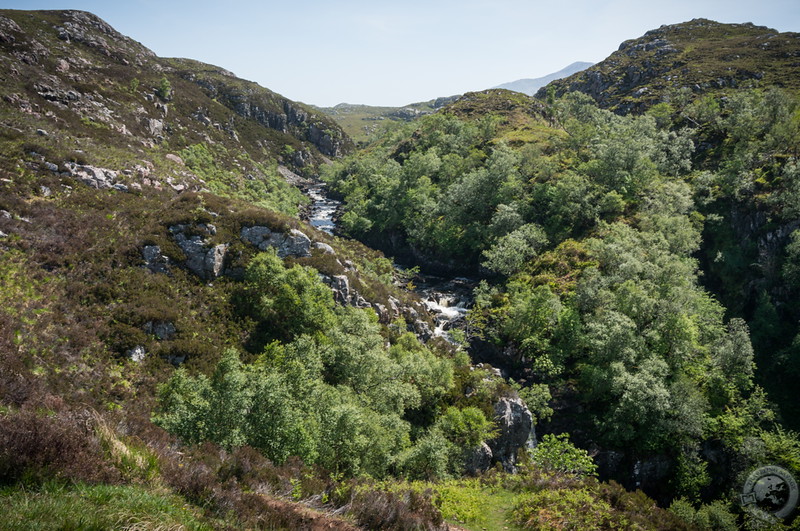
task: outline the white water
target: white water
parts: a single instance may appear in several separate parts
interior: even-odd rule
[[[468,279],[459,277],[451,279],[429,276],[417,275],[413,282],[417,285],[416,291],[420,296],[428,309],[434,316],[436,326],[433,334],[452,342],[448,331],[454,328],[463,328],[465,316],[472,301],[472,290],[475,283]],[[326,183],[318,183],[306,189],[306,193],[313,201],[308,216],[308,221],[313,227],[332,235],[335,228],[334,218],[342,202],[327,197]]]
[[[319,183],[308,189],[306,193],[313,201],[308,218],[311,225],[320,230],[332,235],[335,228],[334,217],[342,202],[330,198],[327,196],[324,183]]]

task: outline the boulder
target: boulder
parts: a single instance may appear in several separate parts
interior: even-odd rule
[[[324,254],[335,255],[335,250],[329,245],[325,243],[321,242],[314,242],[312,247],[319,250]]]
[[[472,476],[476,476],[488,470],[492,463],[493,454],[491,448],[485,443],[481,443],[481,445],[466,452],[464,464],[464,471],[466,475]]]
[[[169,340],[173,338],[176,332],[176,329],[173,323],[168,321],[148,321],[144,326],[144,331],[148,334],[155,335],[158,340]]]
[[[311,245],[311,240],[306,234],[296,229],[292,229],[284,235],[283,240],[277,247],[277,253],[282,259],[288,256],[305,257],[311,257],[310,249]]]
[[[167,274],[169,273],[168,262],[168,258],[162,254],[159,246],[155,245],[145,245],[142,250],[142,256],[145,261],[145,266],[154,273],[160,273]]]
[[[494,461],[501,463],[504,469],[509,472],[516,472],[517,453],[519,449],[525,447],[532,432],[533,424],[533,418],[531,413],[520,398],[501,398],[494,406],[494,421],[499,433],[494,439],[490,440],[488,444],[492,451]]]
[[[228,244],[222,244],[210,246],[202,236],[196,234],[189,236],[185,235],[188,227],[184,225],[176,225],[169,228],[176,242],[186,256],[186,267],[191,271],[204,280],[212,280],[218,277],[223,273],[225,256],[228,248]],[[214,227],[200,224],[196,228],[213,235]]]
[[[126,351],[126,356],[130,359],[135,362],[139,362],[143,361],[146,356],[146,352],[144,346],[138,345]]]
[[[242,227],[240,234],[242,240],[253,245],[263,251],[269,246],[269,240],[272,234],[272,230],[265,226],[253,226],[251,227]]]

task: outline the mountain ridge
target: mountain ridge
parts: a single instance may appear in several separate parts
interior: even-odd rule
[[[532,96],[541,88],[545,86],[552,81],[564,78],[581,71],[594,65],[594,63],[588,62],[576,61],[558,71],[536,78],[526,78],[504,83],[491,88],[505,89],[523,93]]]

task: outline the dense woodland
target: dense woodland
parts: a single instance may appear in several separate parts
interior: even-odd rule
[[[746,86],[663,90],[656,100],[626,107],[553,86],[539,99],[503,90],[469,93],[427,115],[392,127],[358,152],[336,122],[218,68],[186,60],[161,59],[85,12],[0,13],[1,74],[0,149],[0,503],[13,509],[0,516],[0,528],[360,529],[794,529],[800,519],[779,520],[740,505],[742,482],[759,465],[779,465],[800,478],[797,384],[800,377],[800,183],[800,100],[794,90],[751,81]],[[478,280],[465,324],[446,338],[431,336],[431,317],[413,290],[415,270]],[[512,458],[476,465],[482,453],[503,436],[498,405],[515,402],[532,416],[536,439],[514,446]],[[309,203],[299,190],[318,175],[342,201],[336,237],[315,230],[298,219]]]

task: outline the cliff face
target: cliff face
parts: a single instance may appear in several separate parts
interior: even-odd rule
[[[724,24],[704,19],[696,19],[682,24],[668,25],[649,31],[641,37],[623,42],[617,51],[601,62],[579,73],[551,83],[557,95],[578,90],[592,96],[602,107],[611,109],[619,113],[640,112],[682,90],[698,93],[755,85],[776,86],[792,89],[800,89],[800,33],[780,33],[770,28],[749,24]],[[547,87],[538,90],[537,97],[545,98]]]

